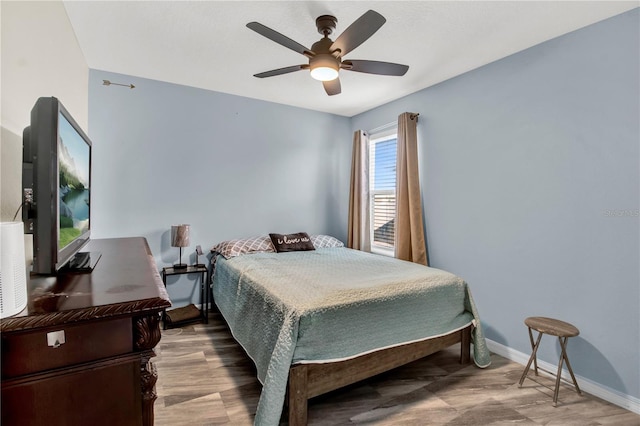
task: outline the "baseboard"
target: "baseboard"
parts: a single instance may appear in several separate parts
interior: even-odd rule
[[[637,414],[640,414],[640,399],[634,397],[620,392],[602,385],[582,376],[575,374],[577,380],[581,390]],[[523,353],[486,338],[487,347],[490,351],[507,359],[525,366],[527,364],[530,354]],[[547,362],[537,359],[538,366],[544,370],[557,371],[557,366]],[[569,370],[562,369],[562,377],[569,377]]]

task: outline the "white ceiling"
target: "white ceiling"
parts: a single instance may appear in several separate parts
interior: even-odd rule
[[[400,1],[65,1],[64,4],[89,68],[175,83],[347,116],[352,116],[566,33],[637,7],[638,1]],[[248,22],[257,21],[308,47],[321,38],[315,27],[315,18],[324,14],[336,15],[338,23],[333,40],[369,8],[381,13],[388,21],[369,40],[347,55],[345,59],[363,59],[402,63],[411,67],[404,77],[377,76],[341,70],[342,94],[330,97],[326,95],[320,82],[314,80],[304,71],[263,79],[252,77],[255,73],[308,62],[306,58],[246,28]]]

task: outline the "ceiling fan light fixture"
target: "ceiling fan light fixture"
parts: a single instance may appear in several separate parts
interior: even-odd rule
[[[338,76],[338,72],[336,69],[328,67],[316,67],[318,68],[311,69],[310,73],[312,78],[321,81],[328,81],[335,80]]]
[[[336,58],[329,54],[320,54],[310,58],[310,73],[312,78],[321,81],[330,81],[338,78],[338,73],[339,65]]]

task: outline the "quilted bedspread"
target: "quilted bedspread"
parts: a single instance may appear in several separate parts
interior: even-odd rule
[[[451,273],[383,256],[340,247],[288,253],[255,253],[226,259],[220,255],[216,260],[213,285],[214,299],[235,337],[255,363],[259,379],[263,387],[255,419],[256,425],[278,425],[282,411],[290,365],[300,362],[325,362],[348,358],[377,349],[438,336],[464,327],[473,322],[476,326],[472,336],[474,362],[480,367],[489,366],[490,359],[474,303],[467,283]]]

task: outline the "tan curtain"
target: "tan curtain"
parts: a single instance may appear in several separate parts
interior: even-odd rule
[[[369,210],[369,179],[368,156],[368,136],[363,130],[359,130],[354,133],[353,142],[350,194],[349,205],[348,236],[347,247],[365,251],[370,251]]]
[[[417,124],[418,114],[412,113],[402,113],[398,119],[396,197],[397,207],[395,225],[395,254],[397,258],[422,264],[428,266],[426,244],[424,234],[421,196],[419,180],[417,144]]]

